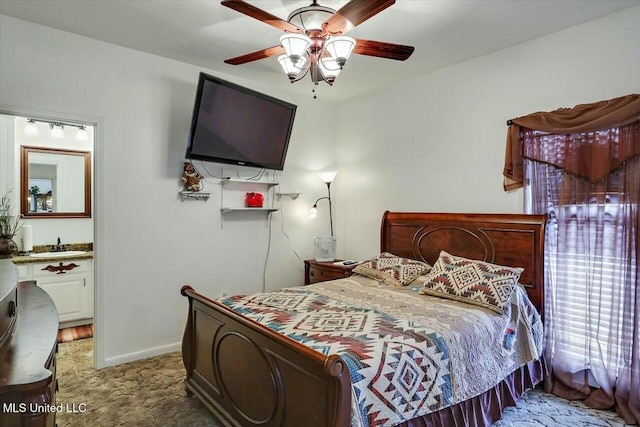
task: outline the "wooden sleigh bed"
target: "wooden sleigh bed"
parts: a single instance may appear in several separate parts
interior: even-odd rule
[[[221,303],[199,294],[189,286],[182,286],[181,293],[189,299],[189,312],[182,345],[183,360],[186,370],[185,385],[188,393],[195,394],[222,423],[233,426],[347,426],[351,425],[352,397],[350,372],[344,360],[336,354],[325,355],[293,340],[240,314]],[[382,219],[380,251],[434,264],[441,250],[463,257],[509,266],[524,267],[519,281],[541,315],[544,306],[543,261],[544,235],[546,218],[540,215],[407,213],[386,212]],[[405,426],[488,426],[499,418],[504,407],[514,405],[520,395],[540,381],[542,376],[541,360],[536,360],[515,370],[494,387],[475,397],[435,412],[404,422]]]

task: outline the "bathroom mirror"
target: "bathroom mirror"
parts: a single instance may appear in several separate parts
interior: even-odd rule
[[[23,216],[30,219],[41,218],[91,218],[91,152],[61,149],[21,146],[21,212]]]

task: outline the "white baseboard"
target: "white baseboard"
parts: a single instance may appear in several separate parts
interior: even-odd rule
[[[93,318],[89,318],[87,319],[82,319],[73,321],[61,322],[59,324],[59,329],[63,329],[70,328],[78,326],[82,326],[92,324],[93,322]]]
[[[130,353],[105,359],[105,367],[118,365],[156,356],[181,350],[182,343],[180,342],[170,344],[149,349],[142,351]]]

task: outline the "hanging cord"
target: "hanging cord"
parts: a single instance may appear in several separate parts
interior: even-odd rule
[[[265,258],[263,269],[263,276],[262,293],[266,292],[266,278],[268,261],[270,253],[272,236],[272,214],[268,214],[268,235],[267,252]]]
[[[223,177],[217,176],[209,171],[206,167],[203,161],[200,161],[200,164],[203,170],[206,171],[207,175],[210,177],[217,179],[224,179]],[[196,171],[196,172],[200,173],[199,172],[195,167],[196,166],[192,164],[194,163],[190,161],[190,162]]]
[[[291,250],[299,261],[302,263],[303,261],[302,259],[293,247],[291,240],[288,234],[286,233],[285,228],[285,215],[284,208],[281,200],[280,202],[280,209],[282,221],[281,228],[281,230],[287,241]]]

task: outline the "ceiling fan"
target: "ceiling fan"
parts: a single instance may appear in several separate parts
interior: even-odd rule
[[[409,46],[349,37],[344,34],[394,4],[396,0],[351,0],[338,10],[319,5],[316,0],[311,5],[294,10],[285,21],[243,0],[223,0],[221,4],[232,9],[286,32],[280,38],[281,44],[225,60],[228,64],[239,65],[269,57],[278,56],[278,60],[292,83],[300,80],[308,74],[316,85],[322,80],[332,86],[351,53],[404,61],[414,52],[414,46]]]

